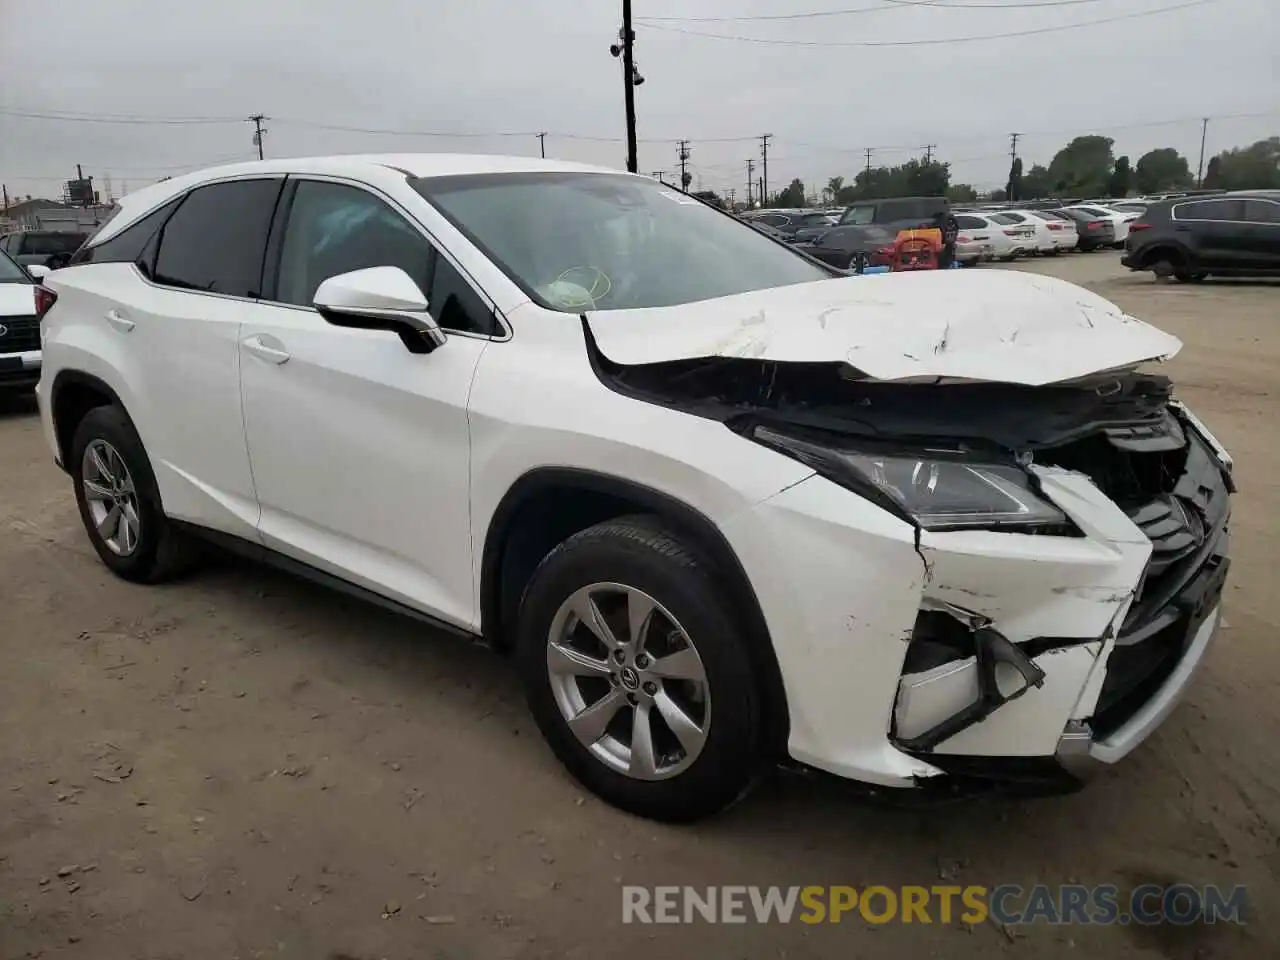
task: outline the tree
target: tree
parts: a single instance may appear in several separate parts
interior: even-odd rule
[[[836,202],[844,186],[844,178],[840,176],[830,178],[823,192],[825,200],[830,203]]]
[[[1041,165],[1033,165],[1023,177],[1019,199],[1025,199],[1046,198],[1051,192],[1051,187],[1049,170]]]
[[[953,184],[947,190],[946,195],[951,202],[960,203],[968,203],[976,201],[978,197],[976,190],[970,184]]]
[[[1159,148],[1150,151],[1139,158],[1135,170],[1135,178],[1137,189],[1144,194],[1180,189],[1190,186],[1192,179],[1187,160],[1173,148]]]
[[[709,190],[693,192],[691,196],[717,207],[725,208],[725,204],[721,197],[713,191]]]
[[[1211,159],[1205,182],[1206,187],[1225,189],[1271,189],[1280,188],[1280,136],[1257,141],[1249,146],[1224,151]]]
[[[1122,198],[1128,195],[1132,178],[1132,172],[1128,155],[1117,158],[1114,170],[1108,184],[1107,195],[1114,198]]]
[[[1023,166],[1021,158],[1014,158],[1011,164],[1006,190],[1005,192],[1010,200],[1016,200],[1022,196],[1022,188]]]
[[[682,188],[687,191],[693,180],[693,175],[687,172],[681,174]]]
[[[1113,139],[1096,135],[1085,135],[1073,139],[1055,155],[1048,168],[1051,191],[1062,195],[1096,196],[1104,192],[1113,169]]]
[[[788,187],[775,196],[772,206],[786,208],[803,208],[805,204],[805,197],[804,186],[801,180],[797,178],[792,180]]]

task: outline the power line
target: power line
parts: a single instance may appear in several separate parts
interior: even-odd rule
[[[98,123],[109,124],[182,125],[241,123],[244,118],[216,117],[140,117],[136,116],[75,114],[64,112],[46,112],[0,109],[0,115],[42,120]]]
[[[1104,0],[1033,0],[1029,2],[1007,2],[947,3],[936,0],[883,0],[883,5],[877,6],[805,12],[788,14],[686,17],[682,16],[647,16],[635,18],[637,23],[644,22],[740,22],[785,21],[883,12],[912,7],[927,7],[947,9],[1017,9],[1072,6],[1104,2]]]
[[[842,48],[859,47],[903,47],[963,43],[1041,35],[1171,13],[1192,7],[1217,2],[1217,0],[1189,0],[1180,4],[1144,11],[1056,26],[993,34],[915,40],[825,41],[753,37],[697,31],[651,23],[636,23],[641,28],[712,39],[769,45]]]

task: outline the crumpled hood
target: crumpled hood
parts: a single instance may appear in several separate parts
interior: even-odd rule
[[[941,270],[903,274],[841,278],[759,291],[673,307],[587,312],[587,321],[600,353],[615,364],[633,365],[718,356],[786,362],[845,362],[864,376],[879,380],[950,379],[1036,385],[1060,382],[1171,356],[1182,347],[1179,339],[1126,314],[1109,301],[1081,287],[1055,278],[1007,270]]]

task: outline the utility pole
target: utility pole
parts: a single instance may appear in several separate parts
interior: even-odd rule
[[[1197,188],[1203,188],[1203,174],[1205,145],[1207,133],[1207,126],[1210,118],[1206,117],[1202,119],[1202,134],[1197,175]]]
[[[261,114],[257,114],[247,118],[255,124],[255,132],[253,137],[253,141],[257,148],[259,161],[264,159],[263,138],[264,131],[262,127],[262,122],[267,118]]]
[[[3,211],[6,216],[9,209],[9,197],[7,191],[7,185],[0,185],[0,192],[2,192],[3,198]]]
[[[925,145],[924,149],[925,151],[925,163],[928,164],[932,163],[933,159],[933,152],[936,148],[936,145]]]
[[[687,172],[687,163],[690,158],[691,154],[687,139],[678,140],[678,159],[680,166],[680,189],[687,192],[691,178]]]
[[[746,161],[747,175],[747,205],[748,209],[753,208],[753,189],[754,159],[749,157]]]
[[[546,155],[545,150],[545,143],[546,131],[539,133],[536,135],[540,142],[540,153],[542,158],[545,159]]]
[[[865,168],[868,179],[870,175],[871,169],[872,148],[866,148],[865,151],[866,164]]]
[[[634,33],[632,29],[632,0],[622,0],[622,26],[618,35],[618,42],[610,45],[610,54],[616,58],[622,57],[625,117],[627,133],[627,155],[626,170],[631,173],[636,173],[638,164],[636,126],[634,95],[634,87],[643,83],[643,77],[639,74],[634,61]]]
[[[657,179],[665,185],[664,174],[665,176],[665,171],[661,170],[652,171],[651,176]]]
[[[1014,166],[1017,162],[1017,143],[1021,135],[1017,132],[1010,133],[1010,155],[1011,159],[1010,174],[1006,194],[1006,201],[1013,201],[1019,198],[1013,195],[1016,192],[1013,180],[1013,174]]]
[[[761,194],[762,204],[767,200],[767,176],[768,168],[767,164],[768,156],[768,142],[774,136],[771,134],[763,134],[761,138],[762,171],[761,182]]]

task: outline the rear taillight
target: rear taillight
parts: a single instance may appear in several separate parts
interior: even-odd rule
[[[1021,234],[1017,229],[1011,228],[1005,228],[1003,231],[1006,236],[1015,237]]]
[[[962,243],[969,243],[971,238],[965,234],[959,234],[956,238],[957,242]]]
[[[895,247],[892,245],[886,245],[877,249],[876,253],[879,255],[889,257],[893,256],[895,252]]]
[[[35,300],[36,314],[37,318],[42,318],[52,307],[56,301],[57,295],[43,286],[37,286],[35,289]]]
[[[1051,223],[1053,222],[1047,224],[1048,230],[1055,231],[1063,229],[1063,225],[1059,223]]]
[[[1101,229],[1104,225],[1102,221],[1090,221],[1086,226],[1086,230],[1094,230]]]
[[[1129,224],[1129,231],[1134,232],[1142,230],[1149,229],[1152,225],[1139,221],[1134,221]]]

